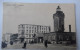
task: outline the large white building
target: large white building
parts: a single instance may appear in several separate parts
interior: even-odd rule
[[[43,35],[41,35],[41,34],[48,33],[50,32],[50,26],[43,26],[44,25],[20,24],[20,25],[18,25],[18,34],[19,34],[19,38],[24,39],[28,42],[31,42],[32,40],[34,40],[35,37],[38,37],[39,34],[39,37],[40,37],[40,34],[42,37]],[[41,39],[39,41],[41,41]],[[43,39],[43,38],[42,38]]]

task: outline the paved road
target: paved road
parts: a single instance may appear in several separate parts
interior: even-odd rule
[[[51,50],[49,49],[54,50],[76,50],[76,47],[70,46],[63,46],[59,44],[58,45],[54,44],[48,44],[48,48],[46,48],[45,49],[44,44],[40,43],[38,44],[27,44],[26,49],[33,49],[31,50],[36,49],[43,49],[46,50],[44,49],[48,50],[47,49]],[[4,50],[7,49],[22,49],[23,43],[16,43],[12,45],[8,45],[5,49],[4,47]]]

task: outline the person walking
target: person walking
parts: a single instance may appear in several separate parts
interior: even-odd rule
[[[25,40],[23,47],[21,47],[25,49],[27,44]]]
[[[47,43],[49,42],[46,40],[45,40],[44,44],[46,48],[48,47]]]

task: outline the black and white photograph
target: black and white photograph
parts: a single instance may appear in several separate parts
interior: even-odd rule
[[[76,19],[75,14],[75,4],[71,3],[16,3],[8,2],[4,2],[3,5],[3,21],[2,36],[1,48],[4,49],[45,49],[60,50],[76,50],[77,46],[76,48],[76,32],[75,17]]]

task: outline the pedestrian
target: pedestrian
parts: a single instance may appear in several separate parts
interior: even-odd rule
[[[45,40],[44,44],[46,48],[48,47],[47,43],[49,42],[46,40]]]
[[[25,40],[23,47],[21,47],[25,49],[27,44]]]

